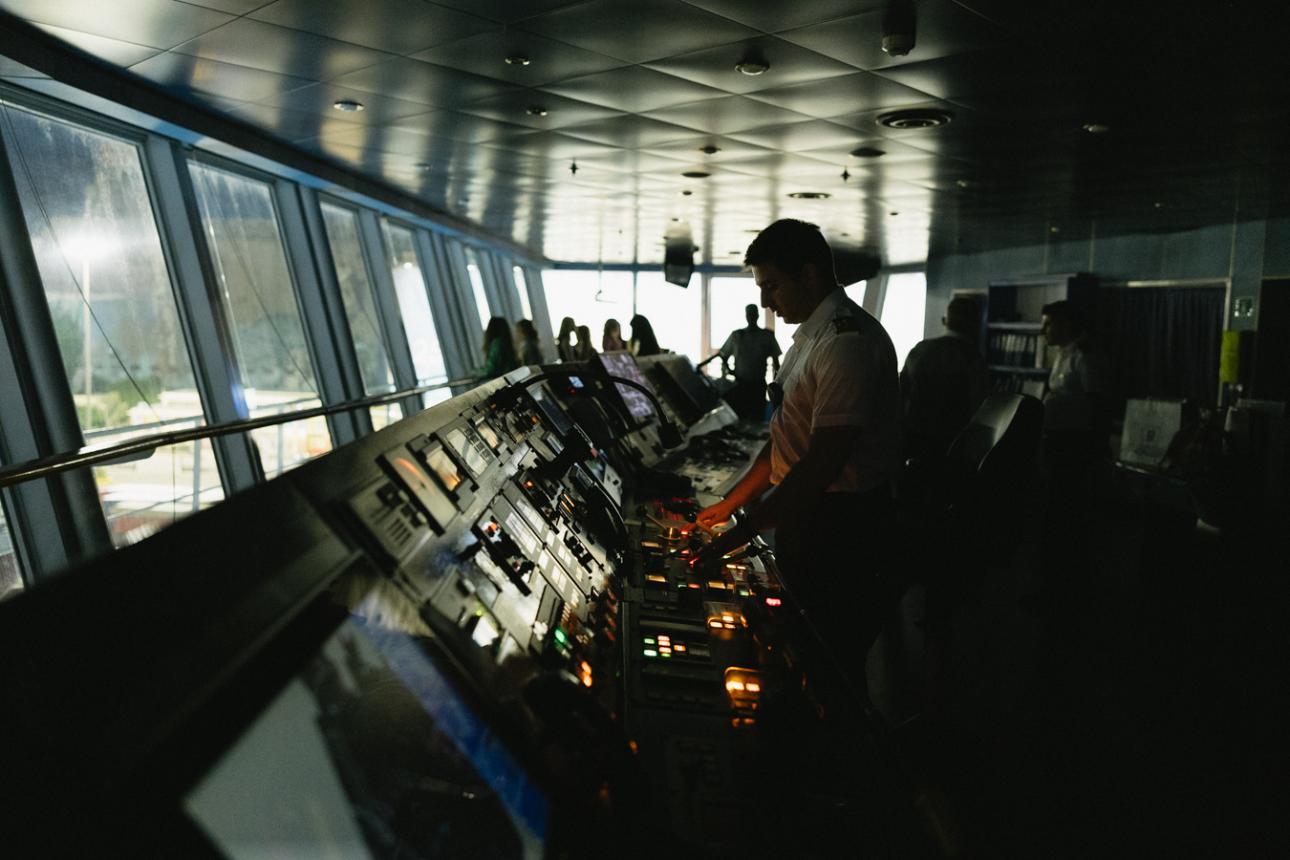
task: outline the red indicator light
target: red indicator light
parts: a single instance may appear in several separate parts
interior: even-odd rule
[[[782,605],[782,599],[778,597],[766,597],[765,600],[766,605],[772,607],[777,607]]]

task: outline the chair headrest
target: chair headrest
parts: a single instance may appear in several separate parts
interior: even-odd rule
[[[995,393],[987,397],[968,424],[951,443],[947,456],[952,466],[966,474],[980,473],[986,469],[990,461],[1014,455],[1033,456],[1042,426],[1043,406],[1039,400],[1028,395]]]

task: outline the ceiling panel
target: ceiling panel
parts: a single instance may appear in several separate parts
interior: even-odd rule
[[[250,18],[390,53],[408,54],[494,29],[495,22],[419,0],[330,0],[320,3],[315,0],[278,0],[251,13]]]
[[[887,0],[816,0],[810,3],[799,0],[759,0],[751,3],[746,0],[687,0],[690,4],[765,32],[770,33],[883,8]]]
[[[865,70],[878,69],[968,52],[1002,44],[1010,37],[1007,31],[952,0],[924,0],[919,3],[915,39],[915,50],[903,56],[892,56],[882,51],[883,13],[881,7],[871,12],[834,21],[819,23],[782,33],[781,38],[822,55]]]
[[[519,125],[538,130],[552,130],[572,125],[624,115],[619,111],[570,98],[565,98],[541,89],[510,89],[505,92],[490,98],[474,101],[463,107],[462,111],[478,116]]]
[[[629,4],[618,0],[593,0],[585,3],[526,20],[522,28],[592,51],[633,63],[641,63],[671,55],[710,47],[752,37],[757,33],[750,28],[704,11],[679,0],[638,0]]]
[[[721,90],[692,83],[679,78],[637,66],[630,66],[602,73],[576,78],[547,86],[543,89],[575,99],[626,112],[643,113],[681,104],[724,95]]]
[[[0,9],[33,22],[62,27],[79,32],[160,49],[167,49],[234,20],[232,15],[172,0],[114,0],[110,3],[93,0],[0,0]]]
[[[332,83],[358,90],[424,104],[433,107],[455,107],[495,96],[514,88],[502,82],[406,58],[383,59],[384,61],[331,79]]]
[[[748,97],[818,118],[826,118],[848,114],[859,108],[893,108],[925,101],[927,94],[871,73],[859,72],[843,77],[835,77],[807,84],[801,84],[752,93]]]
[[[907,57],[891,57],[881,51],[882,0],[371,0],[194,0],[0,0],[0,7],[35,21],[52,34],[166,88],[464,218],[474,219],[542,253],[593,261],[606,254],[658,261],[662,230],[674,217],[689,220],[705,256],[730,254],[771,218],[798,213],[896,260],[913,260],[930,246],[968,248],[1045,239],[1051,225],[1072,236],[1098,218],[1098,236],[1119,229],[1169,229],[1227,219],[1238,204],[1242,213],[1290,212],[1283,190],[1290,166],[1290,78],[1279,68],[1290,31],[1249,4],[1192,4],[1185,14],[1108,0],[917,0],[917,45]],[[878,117],[892,109],[919,107],[952,114],[946,127],[903,131],[879,126]],[[762,76],[741,75],[734,64],[758,58],[771,66]],[[339,97],[363,102],[367,110],[347,115],[331,107]],[[786,196],[797,190],[827,191],[828,201],[798,201]],[[0,58],[0,75],[36,74]],[[851,155],[861,145],[886,151],[876,159]],[[1094,120],[1112,131],[1094,136],[1081,127]],[[529,65],[505,63],[520,54]]]
[[[747,93],[853,73],[854,68],[772,36],[761,36],[695,52],[667,57],[647,64],[650,68],[734,93]],[[766,71],[751,76],[736,70],[736,63],[755,62],[768,67]]]
[[[243,101],[256,101],[309,84],[309,80],[167,51],[129,67],[130,71],[180,94],[190,93],[226,96],[236,93]]]
[[[704,132],[721,135],[764,126],[779,125],[810,120],[808,116],[741,96],[728,96],[723,98],[709,99],[648,112],[648,116]]]
[[[98,58],[115,65],[127,67],[160,53],[159,49],[124,42],[106,37],[89,34],[50,25],[38,25],[46,32]]]
[[[353,70],[379,63],[388,58],[388,54],[304,32],[248,19],[241,18],[175,47],[177,53],[320,81],[324,81]]]
[[[412,55],[416,59],[506,81],[516,85],[532,87],[567,78],[591,74],[623,66],[623,61],[530,33],[518,28],[495,29],[469,38],[456,40]],[[529,61],[525,64],[508,63],[507,58],[523,58]]]

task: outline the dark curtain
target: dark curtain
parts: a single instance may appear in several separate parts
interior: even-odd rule
[[[1093,336],[1106,347],[1119,398],[1184,398],[1199,404],[1213,404],[1217,396],[1219,360],[1226,291],[1221,287],[1102,288],[1097,299],[1097,324]]]

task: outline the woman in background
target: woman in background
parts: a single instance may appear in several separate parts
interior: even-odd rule
[[[500,376],[515,369],[519,366],[510,326],[503,317],[493,316],[485,328],[483,349],[484,363],[480,373],[482,380],[486,381]]]
[[[638,314],[630,320],[631,332],[631,339],[628,347],[635,356],[647,356],[660,354],[661,350],[651,325],[646,317]]]
[[[516,324],[516,341],[521,365],[539,365],[543,363],[543,359],[537,332],[535,327],[531,320],[521,318]]]
[[[611,318],[606,320],[603,331],[602,342],[602,351],[606,352],[617,351],[622,351],[627,349],[627,345],[621,336],[621,327],[619,322],[615,319]]]
[[[576,330],[576,323],[572,317],[567,316],[562,319],[556,343],[559,360],[563,362],[574,361],[574,346],[571,339]]]
[[[580,361],[589,361],[597,354],[592,344],[590,330],[588,326],[583,325],[576,328],[577,340],[577,344],[574,350],[575,360]]]

